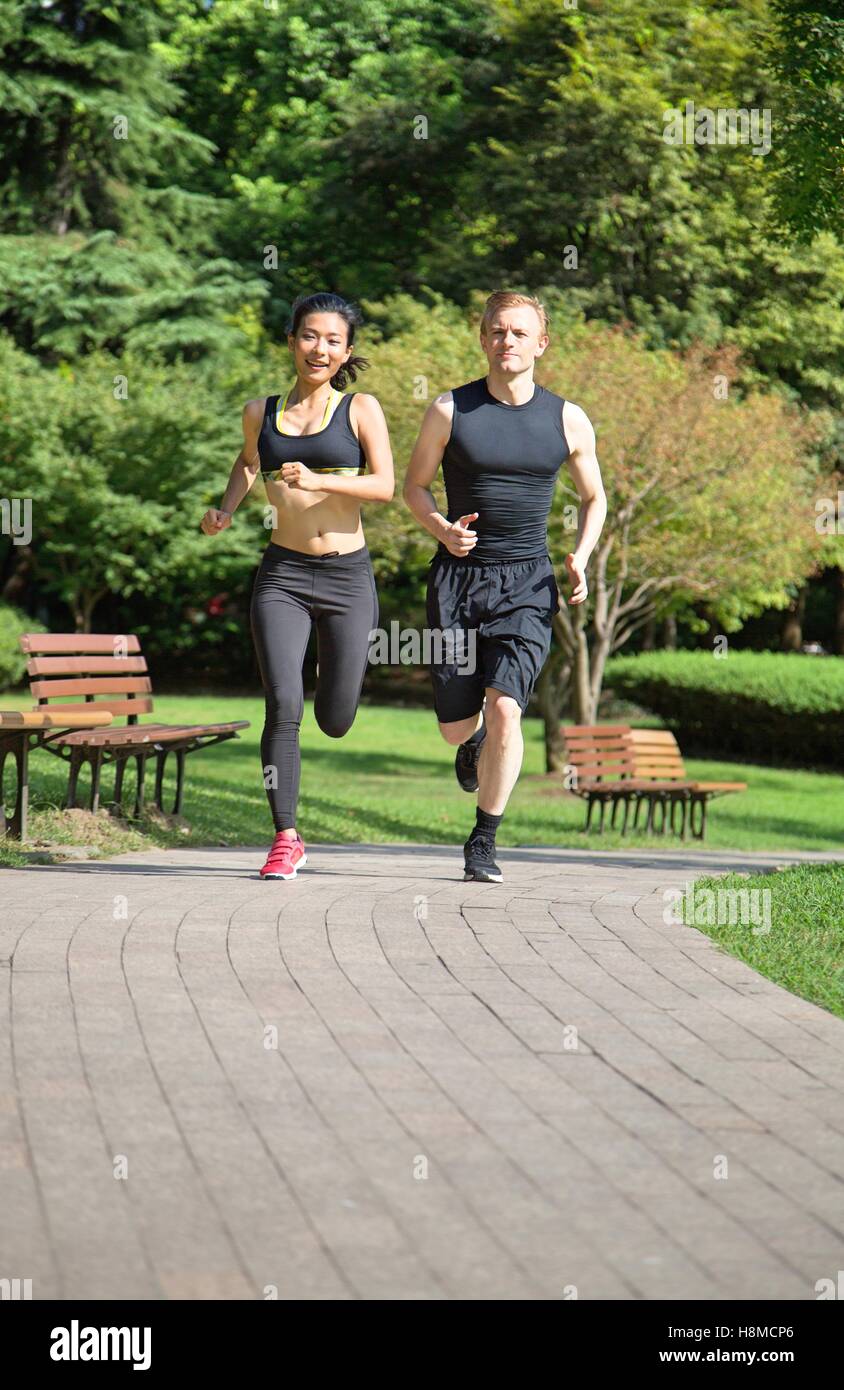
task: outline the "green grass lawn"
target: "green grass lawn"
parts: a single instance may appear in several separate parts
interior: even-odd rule
[[[330,842],[462,844],[474,820],[474,800],[459,789],[452,771],[454,751],[440,739],[433,714],[426,710],[363,705],[348,736],[336,741],[320,733],[308,702],[302,724],[302,779],[298,825],[306,841]],[[261,777],[259,742],[263,719],[262,699],[193,695],[156,697],[155,721],[198,723],[248,718],[252,726],[238,738],[188,757],[183,813],[191,829],[179,842],[263,845],[271,839],[272,827]],[[689,774],[710,780],[746,780],[749,791],[718,799],[709,806],[706,845],[709,849],[844,849],[844,779],[837,775],[690,759]],[[585,804],[562,789],[560,777],[545,775],[541,723],[529,718],[524,725],[526,750],[523,770],[498,836],[501,847],[538,844],[611,849],[625,846],[678,847],[679,840],[660,836],[584,833]],[[39,809],[61,803],[67,768],[39,749],[30,760],[32,828],[37,831]],[[0,696],[0,708],[29,708],[31,702],[23,692]],[[147,788],[151,795],[153,767],[149,764]],[[113,772],[105,773],[105,790],[110,789]]]
[[[683,914],[685,921],[698,927],[721,946],[776,983],[844,1018],[844,864],[794,866],[771,874],[744,876],[734,874],[695,880],[695,899]],[[767,906],[763,898],[756,898],[755,927],[747,921],[729,923],[723,911],[721,925],[706,925],[698,894],[704,887],[713,890],[747,890],[770,894]]]

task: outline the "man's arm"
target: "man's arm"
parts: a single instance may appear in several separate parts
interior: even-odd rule
[[[568,604],[574,605],[584,602],[588,594],[585,572],[587,562],[601,534],[607,513],[607,503],[596,452],[595,432],[589,419],[582,408],[567,400],[562,408],[563,427],[570,450],[567,465],[581,502],[575,548],[566,557],[566,566],[574,589]]]
[[[440,513],[430,488],[438,471],[450,435],[454,406],[451,391],[437,397],[427,409],[409,464],[403,489],[403,496],[409,508],[418,521],[454,555],[467,555],[477,542],[477,534],[469,529],[469,523],[477,519],[478,513],[468,514],[452,524]]]
[[[264,400],[257,399],[247,402],[243,409],[242,420],[244,444],[233,466],[226,489],[219,508],[209,508],[199,525],[204,534],[215,535],[231,524],[232,515],[253,485],[260,470],[260,461],[257,444],[263,416]]]

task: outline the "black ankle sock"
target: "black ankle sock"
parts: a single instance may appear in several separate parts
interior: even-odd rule
[[[486,736],[486,729],[485,722],[482,722],[478,730],[464,742],[468,745],[475,745],[483,740]]]
[[[497,829],[503,818],[503,813],[500,815],[494,815],[477,808],[476,817],[476,824],[473,833],[483,835],[494,840]]]

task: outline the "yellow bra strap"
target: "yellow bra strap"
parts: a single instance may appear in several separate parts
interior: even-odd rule
[[[331,391],[327,399],[324,413],[320,428],[324,428],[328,419],[333,405],[341,393],[337,389],[332,387]],[[288,390],[285,396],[280,411],[277,416],[277,429],[283,433],[282,426],[283,418],[289,397],[295,385],[295,382]]]

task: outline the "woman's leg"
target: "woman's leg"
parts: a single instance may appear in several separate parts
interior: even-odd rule
[[[302,668],[311,628],[308,587],[301,577],[284,574],[279,566],[262,566],[255,583],[251,606],[252,631],[265,693],[266,710],[261,745],[261,754],[264,782],[276,832],[295,829],[300,773],[299,731],[304,705]]]
[[[317,632],[319,673],[314,705],[315,718],[322,731],[332,737],[343,737],[354,721],[367,668],[371,633],[379,624],[379,607],[376,588],[368,553],[354,552],[351,556],[340,556],[320,571],[316,584],[313,609]]]

